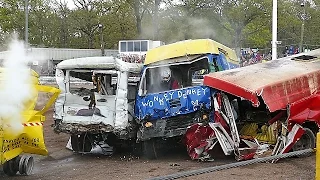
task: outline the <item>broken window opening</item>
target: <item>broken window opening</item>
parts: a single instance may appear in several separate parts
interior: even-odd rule
[[[142,81],[141,82],[139,95],[144,95],[153,93],[157,93],[171,90],[183,88],[193,86],[193,79],[197,78],[202,80],[204,75],[209,73],[209,65],[207,57],[203,57],[191,62],[189,62],[164,66],[160,66],[147,68],[143,75]]]
[[[91,74],[93,74],[89,71],[69,71],[68,87],[70,87],[66,90],[71,93],[82,97],[87,96],[88,96],[91,94],[91,90],[93,87],[93,83],[91,79]]]
[[[69,87],[68,91],[72,94],[75,94],[82,97],[86,96],[90,96],[93,92],[95,92],[101,95],[116,95],[117,84],[118,76],[115,72],[109,72],[112,74],[104,74],[99,72],[85,71],[70,71],[69,74],[70,74],[69,83]]]
[[[211,63],[210,64],[210,68],[209,66],[210,72],[216,72],[220,71],[216,61],[218,60],[215,58],[213,58],[213,62]]]
[[[140,80],[140,74],[133,73],[129,73],[128,82],[128,89],[127,98],[129,103],[133,101],[135,101],[136,96],[138,89],[138,84]]]

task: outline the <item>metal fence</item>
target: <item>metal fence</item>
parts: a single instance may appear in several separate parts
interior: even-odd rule
[[[85,57],[101,56],[102,54],[101,49],[76,49],[56,48],[29,48],[27,51],[31,58],[30,67],[40,74],[41,75],[47,75],[51,76],[54,75],[55,69],[56,64],[64,60],[69,59]],[[105,56],[117,56],[118,54],[118,50],[106,49],[104,51]],[[2,51],[4,52],[0,52],[0,62],[2,62],[8,55],[8,51]]]

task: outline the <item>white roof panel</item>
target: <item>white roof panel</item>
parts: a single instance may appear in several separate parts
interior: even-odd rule
[[[120,71],[139,72],[142,70],[142,64],[134,63],[129,63],[125,62],[120,59],[114,57],[110,57],[104,56],[102,57],[93,57],[77,58],[73,59],[65,60],[59,63],[57,66],[58,69],[115,69]]]

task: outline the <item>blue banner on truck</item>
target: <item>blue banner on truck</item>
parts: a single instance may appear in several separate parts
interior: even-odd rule
[[[192,86],[194,87],[189,87],[177,90],[173,90],[159,93],[145,95],[147,96],[137,96],[135,107],[135,116],[140,120],[145,119],[152,120],[163,119],[179,115],[192,113],[200,109],[201,105],[208,109],[211,107],[211,97],[210,88],[205,86]]]

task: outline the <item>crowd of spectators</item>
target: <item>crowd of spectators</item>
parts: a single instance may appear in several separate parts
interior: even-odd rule
[[[131,63],[143,63],[145,59],[146,56],[145,55],[131,54],[120,54],[120,57],[123,61]]]
[[[264,50],[260,51],[259,49],[243,48],[242,50],[241,48],[240,66],[245,66],[249,65],[263,62],[270,61],[272,57],[272,54],[270,49],[266,51],[267,50]],[[298,54],[300,52],[299,47],[296,47],[292,45],[290,46],[285,46],[283,50],[278,54],[278,57],[283,57],[290,56],[294,54]]]
[[[244,48],[246,49],[241,49],[240,64],[240,66],[245,66],[253,64],[260,63],[263,61],[266,61],[271,60],[271,52],[265,53],[261,53],[258,49]]]
[[[294,47],[292,44],[291,46],[287,47],[289,46],[286,46],[282,53],[283,57],[289,56],[294,54],[298,54],[300,52],[299,47]]]

